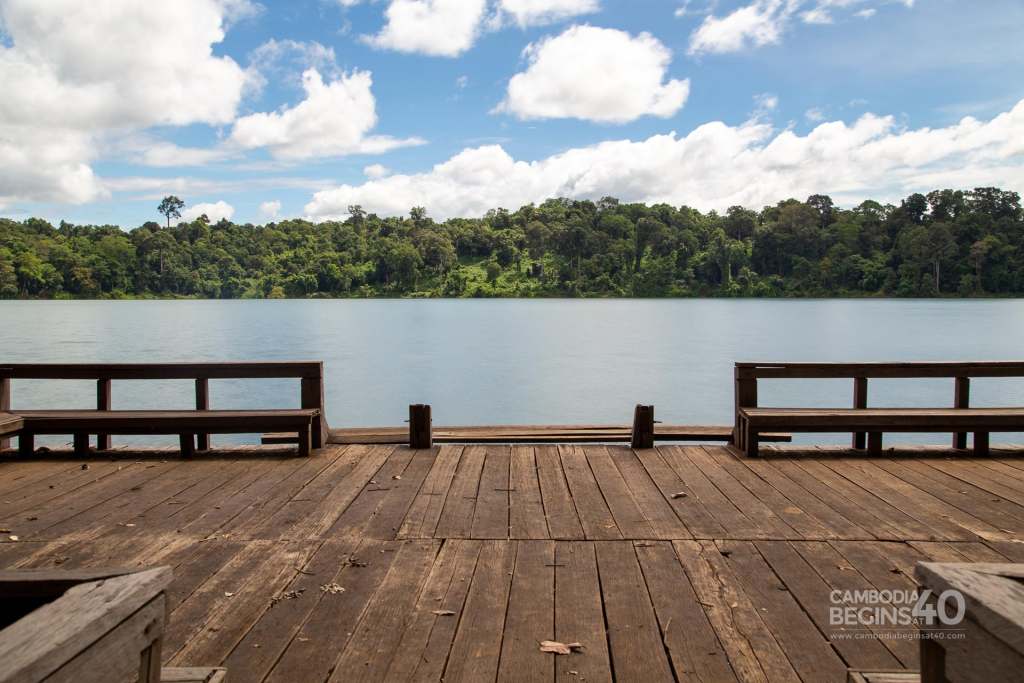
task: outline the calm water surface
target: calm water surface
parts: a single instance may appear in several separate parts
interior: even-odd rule
[[[965,301],[895,300],[303,300],[255,301],[1,302],[0,307],[0,362],[116,362],[290,359],[325,360],[327,412],[334,426],[400,425],[410,403],[432,403],[436,424],[629,422],[634,403],[654,403],[659,421],[686,424],[729,424],[732,416],[732,363],[737,360],[773,361],[1015,360],[1024,357],[1024,300]],[[212,407],[297,407],[298,381],[211,381]],[[762,405],[850,405],[852,389],[848,381],[762,381]],[[192,407],[193,389],[190,381],[114,382],[113,406],[120,409]],[[95,390],[93,382],[15,381],[14,407],[94,407]],[[870,405],[946,405],[952,401],[952,380],[872,381]],[[1024,380],[975,380],[971,400],[978,405],[1024,405]],[[900,437],[899,441],[948,442],[948,436]]]

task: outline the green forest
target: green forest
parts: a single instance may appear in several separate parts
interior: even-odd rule
[[[114,225],[54,225],[36,218],[19,221],[0,219],[0,298],[151,298],[472,297],[681,297],[999,296],[1024,294],[1024,221],[1019,194],[992,187],[967,191],[945,190],[911,195],[896,205],[868,201],[843,209],[825,195],[783,201],[758,211],[736,206],[720,213],[673,206],[624,203],[609,197],[597,201],[553,199],[513,211],[497,208],[482,217],[434,221],[423,207],[413,207],[407,217],[382,218],[353,205],[346,221],[287,220],[260,226],[201,218],[171,226],[185,204],[176,197],[165,198],[156,212],[166,217],[126,232]]]

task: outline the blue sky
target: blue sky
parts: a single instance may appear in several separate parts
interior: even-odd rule
[[[869,197],[893,201],[914,191],[987,184],[1024,191],[1024,51],[1020,46],[1024,6],[1019,0],[690,0],[264,0],[96,1],[0,0],[0,78],[10,86],[0,109],[0,215],[135,226],[154,218],[159,197],[174,192],[193,209],[247,223],[302,216],[317,220],[343,217],[352,203],[389,215],[423,204],[433,216],[478,215],[493,205],[512,208],[556,194],[694,205],[703,209],[761,205],[823,191],[847,206]]]

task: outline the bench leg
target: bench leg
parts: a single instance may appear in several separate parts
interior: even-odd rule
[[[195,452],[195,443],[193,434],[180,434],[179,438],[181,455],[186,458],[194,456]]]
[[[206,451],[210,450],[210,434],[196,434],[196,451]]]
[[[74,454],[78,456],[89,455],[89,433],[75,433],[73,436],[73,444]]]
[[[759,432],[751,427],[748,420],[744,435],[744,450],[747,457],[756,458],[759,456]]]
[[[26,457],[34,455],[34,434],[22,432],[18,435],[19,447],[19,454]]]
[[[882,451],[882,439],[883,435],[882,432],[868,432],[868,452],[873,455],[880,455]]]
[[[988,457],[990,454],[990,441],[988,432],[974,432],[974,455],[977,457]]]
[[[298,455],[302,457],[309,457],[311,453],[312,443],[312,436],[310,426],[305,426],[298,431]]]

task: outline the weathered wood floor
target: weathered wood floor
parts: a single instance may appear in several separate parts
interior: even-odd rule
[[[989,460],[940,458],[923,452],[881,459],[856,459],[817,451],[744,461],[723,447],[665,447],[635,452],[620,446],[485,446],[448,446],[415,452],[401,446],[340,446],[324,449],[308,460],[284,456],[280,449],[235,449],[190,461],[157,453],[113,459],[20,461],[4,456],[0,469],[0,567],[171,565],[175,571],[165,657],[169,665],[227,665],[231,681],[455,680],[644,680],[843,681],[847,666],[866,669],[916,667],[917,642],[903,639],[855,639],[827,623],[831,589],[910,588],[912,567],[917,560],[1024,561],[1024,461],[998,452]],[[541,653],[537,641],[581,642],[583,651],[565,657]]]

